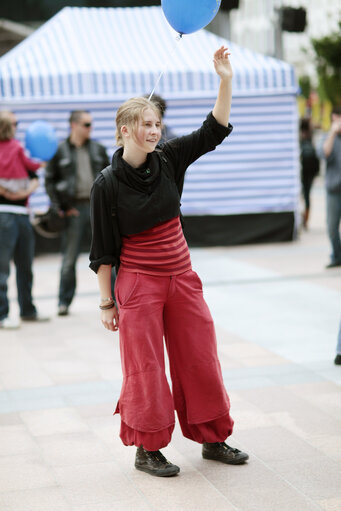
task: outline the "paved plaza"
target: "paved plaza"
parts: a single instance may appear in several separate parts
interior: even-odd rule
[[[329,244],[326,236],[323,187],[320,178],[313,190],[311,227],[294,242],[191,250],[193,266],[203,280],[205,297],[211,309],[216,325],[219,352],[225,384],[231,399],[235,430],[228,443],[249,452],[251,458],[245,466],[232,466],[202,459],[200,445],[183,438],[177,423],[171,444],[162,452],[181,468],[180,475],[169,479],[155,478],[133,468],[135,449],[122,446],[118,437],[120,417],[111,415],[119,395],[121,381],[118,334],[105,331],[99,320],[97,277],[88,268],[87,254],[82,255],[78,267],[78,291],[68,317],[56,317],[60,255],[44,255],[36,258],[34,295],[40,312],[52,316],[49,323],[24,325],[16,331],[0,331],[0,511],[9,511],[341,511],[341,367],[333,364],[338,326],[341,316],[341,269],[324,270],[329,258]],[[17,315],[13,270],[10,280],[11,314]]]

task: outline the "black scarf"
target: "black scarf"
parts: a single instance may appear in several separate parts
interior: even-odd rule
[[[112,161],[112,166],[116,171],[116,175],[119,181],[140,192],[149,194],[153,192],[158,184],[160,179],[160,164],[159,157],[154,153],[148,154],[146,162],[138,168],[134,168],[122,158],[123,148],[120,148],[114,153]]]
[[[121,235],[125,235],[136,234],[177,216],[180,214],[180,198],[178,190],[174,180],[168,170],[168,163],[161,163],[161,157],[155,151],[149,154],[145,163],[137,169],[132,167],[122,159],[123,148],[120,148],[113,154],[112,167],[116,173],[118,181],[117,216],[118,224]]]

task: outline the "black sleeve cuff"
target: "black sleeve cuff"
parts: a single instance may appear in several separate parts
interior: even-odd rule
[[[116,259],[112,256],[103,256],[101,258],[90,262],[89,266],[91,270],[93,270],[97,275],[98,270],[101,265],[111,265],[113,268],[116,264]]]
[[[210,112],[207,116],[206,120],[211,128],[217,131],[221,134],[221,136],[227,137],[232,131],[233,130],[233,126],[229,123],[227,127],[220,124],[214,117],[212,112]]]

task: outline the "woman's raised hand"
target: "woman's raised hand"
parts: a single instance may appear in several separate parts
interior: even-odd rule
[[[227,79],[231,80],[233,75],[232,67],[230,61],[229,56],[230,54],[227,47],[221,46],[214,54],[214,58],[213,58],[215,70],[222,80]]]

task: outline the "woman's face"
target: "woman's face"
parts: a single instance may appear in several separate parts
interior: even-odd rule
[[[151,153],[155,148],[159,141],[161,137],[161,120],[159,115],[151,108],[147,108],[142,114],[132,132],[132,139],[137,147],[139,149],[147,153]]]

